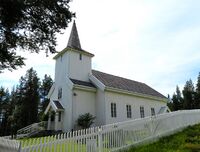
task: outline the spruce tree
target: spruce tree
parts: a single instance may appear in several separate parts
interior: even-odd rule
[[[40,87],[40,99],[41,97],[40,102],[40,116],[42,116],[49,102],[49,98],[48,100],[47,96],[50,89],[53,84],[53,80],[52,80],[51,76],[49,76],[45,74],[44,79],[43,78],[42,83]]]
[[[174,93],[172,97],[173,105],[172,107],[173,111],[177,111],[178,109],[178,102],[177,95]]]
[[[10,97],[9,90],[2,87],[0,89],[0,134],[1,136],[8,135],[10,131],[10,128],[8,123],[9,123],[8,119],[10,114]]]
[[[192,81],[191,78],[188,82],[187,80],[186,83],[182,92],[183,92],[184,100],[184,101],[183,105],[184,109],[195,109],[195,98],[194,94],[195,96],[194,86]]]
[[[22,128],[27,124],[24,121],[24,116],[23,112],[24,106],[23,106],[25,98],[24,99],[25,95],[25,80],[23,76],[22,76],[19,81],[19,85],[17,85],[15,92],[15,107],[13,113],[13,118],[11,126],[12,125],[11,129],[12,128],[14,134],[16,134],[17,130]]]
[[[173,104],[173,109],[174,111],[183,109],[183,98],[182,98],[180,90],[178,86],[176,88],[176,93],[174,93],[172,98]]]
[[[196,90],[197,94],[200,94],[200,71],[197,79]]]
[[[15,128],[19,129],[26,126],[36,122],[38,121],[38,113],[39,95],[39,87],[40,83],[39,82],[39,78],[37,77],[37,73],[32,68],[28,70],[27,69],[26,75],[23,77],[21,77],[19,86],[17,87],[16,96],[17,96],[16,101],[16,106],[14,114],[15,122],[14,124],[18,126]]]
[[[28,70],[25,76],[25,81],[26,79],[25,86],[25,94],[23,102],[24,111],[23,115],[24,114],[26,125],[28,125],[38,121],[38,113],[39,95],[39,77],[38,79],[36,71],[32,70],[34,69],[32,68]]]
[[[196,89],[195,100],[195,106],[196,108],[200,108],[200,71],[197,79]]]

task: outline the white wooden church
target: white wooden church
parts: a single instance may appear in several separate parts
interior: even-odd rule
[[[167,105],[167,98],[149,86],[143,83],[120,77],[95,70],[92,70],[92,60],[93,54],[82,49],[81,46],[75,22],[74,21],[72,28],[67,47],[56,55],[54,58],[56,60],[55,73],[55,78],[54,83],[49,92],[48,98],[50,98],[50,102],[45,112],[49,114],[48,125],[48,129],[55,130],[69,131],[77,128],[76,122],[80,114],[89,113],[96,117],[93,126],[97,126],[140,118],[151,116],[167,112],[168,110]],[[51,119],[53,115],[54,119]]]

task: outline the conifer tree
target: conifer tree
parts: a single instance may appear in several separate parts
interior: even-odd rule
[[[8,124],[8,119],[10,112],[10,108],[9,104],[11,103],[9,103],[10,95],[8,89],[6,89],[2,87],[0,89],[0,134],[1,136],[8,135],[10,131],[10,128]]]
[[[50,89],[53,84],[53,80],[52,80],[51,76],[49,76],[46,74],[45,73],[44,80],[43,78],[42,83],[40,87],[40,99],[41,97],[40,102],[40,109],[41,117],[44,112],[49,102],[49,98],[48,100],[47,96]]]
[[[38,121],[38,113],[39,95],[39,87],[40,83],[39,82],[39,78],[37,77],[37,73],[32,68],[28,70],[27,69],[26,75],[23,77],[21,77],[19,86],[17,87],[16,96],[17,96],[16,101],[16,107],[14,112],[15,124],[18,126],[15,128],[19,129],[26,126]]]
[[[199,109],[200,107],[200,71],[197,79],[196,89],[195,98],[195,107]]]
[[[23,108],[24,114],[23,112],[26,124],[27,123],[26,125],[28,125],[38,121],[38,113],[39,95],[39,77],[38,79],[36,71],[32,70],[34,69],[32,68],[28,70],[25,76],[25,91],[23,103],[24,110]]]
[[[19,81],[19,85],[17,85],[15,92],[15,106],[12,116],[13,116],[12,125],[11,123],[12,129],[14,134],[16,134],[17,130],[25,126],[24,121],[23,114],[22,116],[23,103],[25,91],[25,80],[23,76],[22,76]]]
[[[197,94],[200,94],[200,71],[197,79],[196,90]]]
[[[174,93],[172,98],[173,102],[173,110],[176,110],[174,111],[179,110],[183,109],[183,98],[182,98],[180,90],[178,86],[176,88],[176,93]]]
[[[195,109],[195,95],[194,86],[192,81],[191,78],[188,82],[187,80],[186,83],[182,92],[183,92],[184,99],[183,108],[186,109]]]

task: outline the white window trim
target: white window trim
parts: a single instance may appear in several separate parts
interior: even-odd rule
[[[112,102],[111,103],[111,116],[112,118],[116,118],[117,116],[117,107],[116,103]]]
[[[140,106],[140,117],[143,118],[145,117],[144,106]]]
[[[151,107],[151,116],[155,116],[155,108],[153,107]]]
[[[126,112],[127,118],[132,118],[132,110],[131,105],[127,104],[126,107]]]

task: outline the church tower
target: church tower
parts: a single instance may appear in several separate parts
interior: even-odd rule
[[[89,82],[89,78],[88,77],[91,72],[91,60],[94,55],[82,49],[77,30],[75,21],[74,20],[73,24],[68,42],[67,47],[56,55],[54,58],[56,60],[55,75],[55,83],[57,83],[58,84],[64,82],[67,77],[71,79],[79,80]]]

